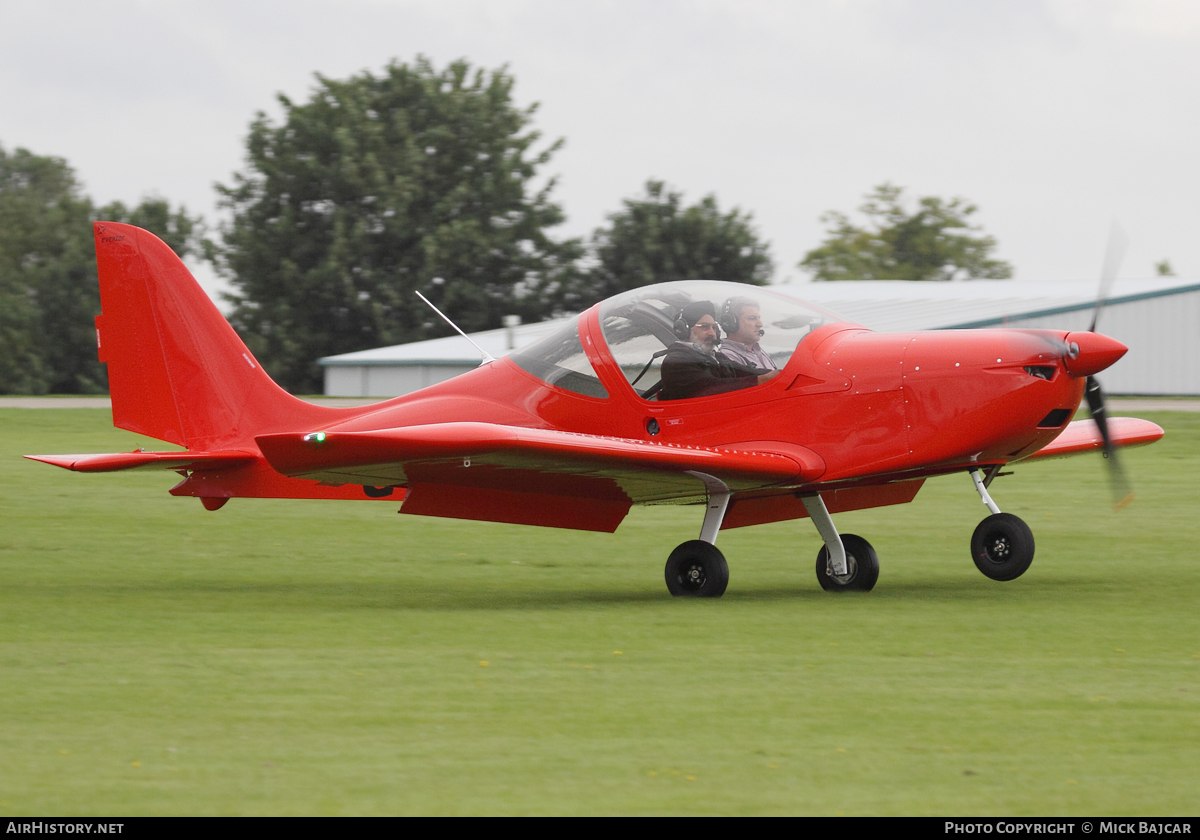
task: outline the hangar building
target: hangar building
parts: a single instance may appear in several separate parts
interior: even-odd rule
[[[880,332],[993,327],[1087,330],[1094,314],[1097,281],[1040,283],[1028,281],[977,281],[949,283],[886,281],[776,285],[772,290],[814,303],[856,323]],[[1121,280],[1114,284],[1100,318],[1097,330],[1124,342],[1131,351],[1100,378],[1108,394],[1200,396],[1200,281],[1165,277],[1148,280]],[[327,396],[391,398],[448,379],[479,365],[480,354],[460,335],[321,358]],[[472,338],[495,358],[537,340],[566,322],[562,319],[475,333]]]

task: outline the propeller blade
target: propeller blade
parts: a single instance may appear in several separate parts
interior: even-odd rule
[[[1114,220],[1111,227],[1101,274],[1101,280],[1096,303],[1091,324],[1088,331],[1095,332],[1099,316],[1118,272],[1128,244],[1128,238],[1119,224]]]
[[[1103,454],[1108,463],[1110,478],[1114,500],[1114,510],[1121,510],[1133,500],[1133,489],[1118,459],[1116,447],[1113,446],[1107,422],[1107,413],[1102,389],[1097,379],[1093,376],[1087,376],[1085,388],[1085,395],[1091,415],[1097,426],[1104,445]]]

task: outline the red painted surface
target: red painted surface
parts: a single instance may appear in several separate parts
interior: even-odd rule
[[[756,496],[750,493],[734,500],[726,514],[723,524],[723,528],[733,528],[808,517],[808,513],[799,495],[795,492],[783,494],[777,492],[773,495]],[[827,490],[821,494],[830,513],[836,513],[911,502],[923,484],[924,479],[915,479],[888,484]]]
[[[1085,332],[1070,332],[1066,337],[1066,341],[1073,346],[1070,352],[1065,356],[1064,363],[1069,372],[1075,377],[1084,377],[1100,372],[1113,364],[1127,352],[1127,347],[1114,339],[1100,334]]]
[[[1126,350],[1117,341],[1091,333],[1019,330],[983,330],[880,334],[840,321],[815,326],[800,340],[779,375],[764,385],[706,398],[666,402],[644,399],[634,391],[607,344],[598,304],[578,319],[578,341],[607,398],[552,386],[506,358],[416,393],[361,408],[324,408],[293,398],[274,384],[169,248],[148,231],[106,221],[95,226],[103,314],[96,319],[100,359],[108,364],[116,426],[186,447],[187,452],[31,457],[81,472],[165,466],[185,475],[172,494],[198,496],[210,510],[235,497],[403,500],[404,513],[612,531],[635,502],[703,503],[707,490],[695,471],[717,478],[735,492],[724,525],[734,527],[806,516],[800,495],[820,492],[832,512],[911,501],[926,476],[1094,449],[1097,444],[1067,420],[1080,403],[1085,377],[1114,363]],[[1153,423],[1112,419],[1116,445],[1144,444],[1163,434]]]

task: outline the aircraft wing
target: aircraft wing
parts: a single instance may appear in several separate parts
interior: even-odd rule
[[[1091,419],[1071,421],[1062,433],[1049,444],[1021,461],[1025,462],[1065,457],[1104,449],[1104,445],[1097,426]],[[1155,442],[1163,436],[1164,430],[1155,423],[1137,418],[1113,417],[1108,419],[1108,428],[1114,447],[1128,448],[1146,445]]]
[[[476,422],[457,422],[358,432],[263,435],[255,439],[271,467],[285,475],[339,485],[402,486],[408,489],[401,512],[596,530],[614,530],[633,503],[705,500],[705,482],[693,472],[715,477],[735,491],[801,483],[822,474],[825,463],[815,454],[798,447],[772,451],[755,446],[697,447]]]

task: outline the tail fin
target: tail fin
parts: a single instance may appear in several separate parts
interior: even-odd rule
[[[102,310],[96,321],[99,361],[107,363],[115,426],[200,451],[251,443],[254,435],[329,420],[344,410],[319,407],[290,396],[272,381],[172,250],[152,233],[129,225],[98,221],[94,226]]]

